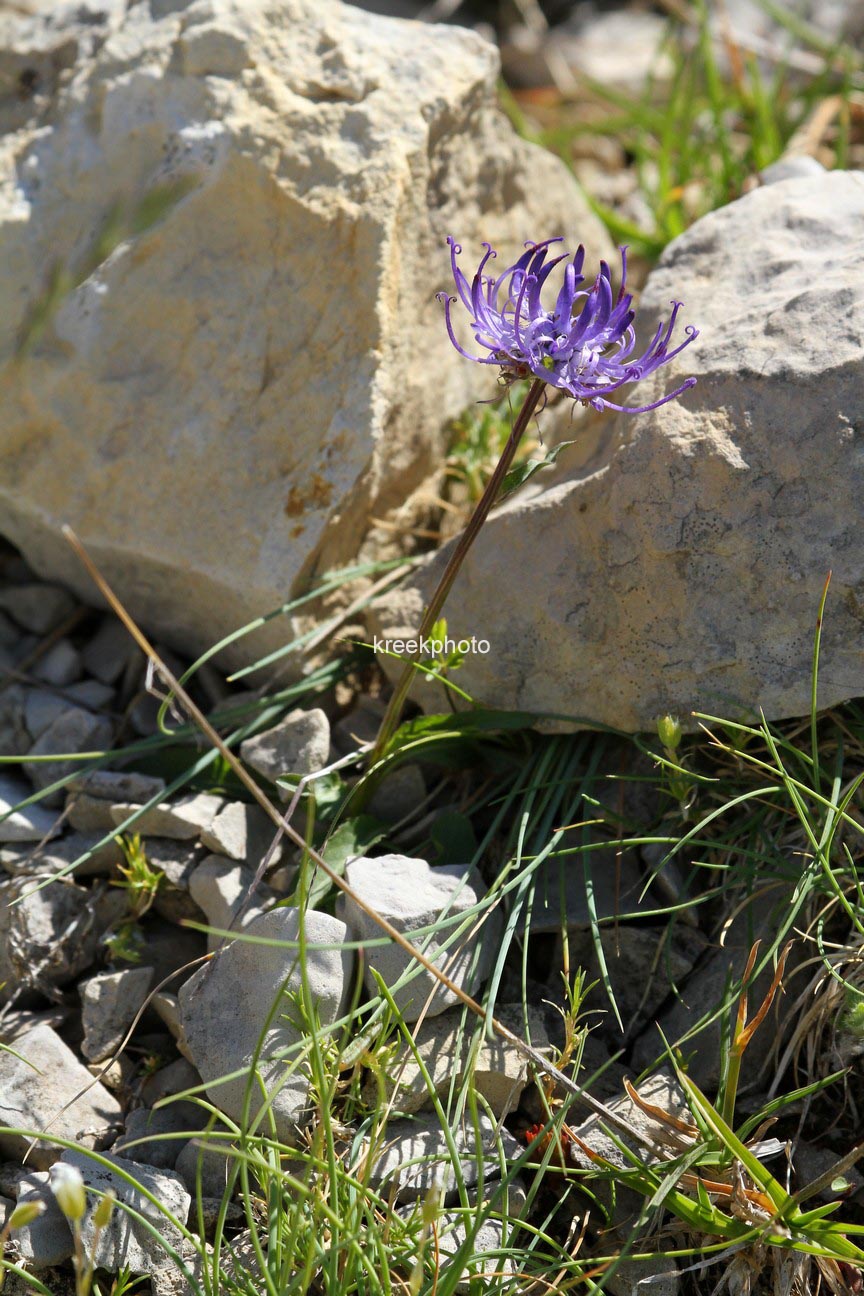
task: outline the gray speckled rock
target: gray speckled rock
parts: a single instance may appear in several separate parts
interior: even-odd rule
[[[496,1034],[484,1039],[474,1054],[473,1049],[477,1034],[483,1028],[459,1006],[426,1020],[412,1031],[415,1046],[432,1082],[433,1092],[444,1097],[456,1077],[456,1084],[465,1073],[470,1059],[472,1080],[477,1093],[482,1096],[496,1118],[502,1118],[516,1108],[529,1076],[529,1063],[507,1040]],[[409,1114],[432,1105],[432,1098],[413,1049],[402,1043],[384,1078],[384,1094],[389,1101],[392,1096],[394,1110]],[[549,1043],[541,1010],[529,1007],[527,1029],[520,1004],[503,1004],[496,1007],[496,1017],[513,1031],[528,1038],[535,1048],[545,1050]],[[379,1078],[370,1076],[364,1087],[364,1097],[371,1107],[379,1100]]]
[[[531,933],[558,933],[566,923],[567,930],[583,930],[592,926],[592,910],[588,896],[589,882],[594,914],[599,921],[605,922],[614,917],[638,917],[641,911],[649,911],[656,906],[650,897],[643,894],[648,876],[633,851],[623,851],[620,855],[612,847],[593,850],[583,857],[572,854],[548,857],[534,870],[530,920]],[[566,837],[562,841],[562,849],[573,843]]]
[[[607,419],[604,441],[590,464],[564,461],[567,479],[520,502],[518,497],[492,515],[468,557],[445,607],[450,635],[489,638],[491,652],[466,656],[459,682],[478,702],[599,722],[629,730],[650,729],[665,711],[748,718],[761,706],[770,720],[809,712],[814,626],[826,573],[834,571],[822,638],[818,705],[826,707],[864,692],[864,537],[860,507],[864,486],[864,172],[833,172],[766,185],[703,218],[669,246],[648,281],[642,304],[647,327],[676,298],[686,302],[682,318],[699,326],[702,334],[677,360],[634,390],[633,404],[653,401],[689,372],[700,380],[683,398],[650,413]],[[385,636],[418,625],[420,607],[448,554],[445,550],[383,602],[371,630]],[[515,571],[531,572],[511,597],[501,598]]]
[[[201,841],[208,849],[254,868],[258,865],[274,839],[276,830],[271,820],[259,806],[241,802],[230,802],[218,813],[209,827],[202,832]],[[280,842],[271,856],[271,864],[276,865],[282,858],[282,846]]]
[[[639,1137],[624,1137],[624,1141],[634,1153],[651,1161],[662,1160],[668,1151],[668,1127],[648,1115],[626,1094],[608,1102],[607,1106]],[[667,1112],[674,1118],[689,1120],[690,1116],[685,1094],[675,1077],[667,1068],[651,1076],[638,1086],[638,1093],[646,1102]],[[644,1197],[634,1189],[617,1185],[610,1181],[597,1180],[592,1185],[602,1203],[606,1204],[612,1217],[621,1228],[630,1223],[644,1204]],[[596,1114],[581,1123],[570,1122],[577,1136],[593,1151],[619,1167],[627,1167],[632,1163],[605,1129],[603,1119]],[[569,1146],[569,1159],[581,1170],[596,1169],[596,1164],[576,1143]],[[615,1130],[616,1138],[622,1139],[621,1131]]]
[[[179,1100],[158,1109],[138,1108],[127,1114],[124,1133],[113,1146],[113,1152],[131,1160],[161,1169],[174,1169],[180,1153],[187,1144],[178,1136],[185,1133],[187,1138],[207,1125],[207,1117],[200,1107],[189,1101]]]
[[[28,757],[61,755],[88,752],[97,753],[112,746],[113,726],[109,720],[82,708],[73,706],[66,709],[44,729],[28,753]],[[55,761],[24,761],[22,767],[36,789],[40,790],[80,768],[80,761],[59,759]],[[50,795],[47,804],[62,803],[64,793],[58,790]]]
[[[0,771],[0,842],[37,842],[56,833],[58,816],[40,804],[31,804],[19,810],[13,808],[32,794],[32,788],[13,775]]]
[[[27,756],[62,756],[67,753],[86,752],[99,752],[110,745],[114,726],[102,715],[95,715],[79,706],[69,706],[39,735]],[[80,762],[59,760],[42,762],[25,761],[22,766],[35,789],[45,788],[55,780],[80,769]]]
[[[183,842],[171,839],[147,838],[144,844],[146,856],[152,867],[161,871],[163,876],[156,894],[153,907],[155,912],[175,923],[188,919],[198,922],[204,921],[203,911],[189,893],[189,887],[192,875],[206,857],[205,849],[192,841]]]
[[[395,824],[412,814],[416,814],[426,797],[426,787],[421,768],[413,762],[399,766],[385,777],[375,788],[368,804],[368,813],[388,825]]]
[[[676,1259],[660,1253],[637,1261],[626,1259],[618,1266],[607,1281],[606,1288],[613,1296],[644,1296],[645,1291],[650,1291],[653,1296],[677,1296],[681,1283]]]
[[[26,754],[32,744],[32,737],[26,725],[26,698],[30,691],[17,684],[9,684],[0,694],[0,756],[20,756]],[[3,660],[3,648],[0,644],[0,660]],[[0,834],[0,841],[4,839]]]
[[[36,1130],[48,1129],[48,1133],[73,1141],[84,1147],[95,1148],[120,1120],[121,1108],[116,1099],[92,1076],[55,1032],[48,1026],[40,1025],[17,1039],[14,1046],[17,1054],[0,1050],[0,1125]],[[28,1158],[28,1164],[38,1169],[47,1168],[59,1157],[61,1151],[46,1140],[37,1142]],[[11,1132],[0,1132],[0,1154],[21,1159],[29,1147],[29,1140]]]
[[[70,882],[52,882],[35,891],[33,878],[23,877],[0,883],[0,1004],[20,992],[43,991],[49,987],[66,984],[94,962],[105,925],[101,908],[96,906],[88,892]]]
[[[465,918],[463,914],[481,901],[487,891],[476,869],[467,865],[432,867],[424,860],[393,854],[373,858],[363,857],[348,863],[345,877],[354,892],[399,931],[408,936],[445,919],[439,934],[421,933],[412,941],[463,990],[475,995],[492,966],[501,928],[500,910],[492,913],[476,935],[467,935],[482,915]],[[432,995],[428,1013],[434,1015],[458,1002],[458,997],[396,944],[370,947],[366,952],[367,967],[377,971],[394,994],[394,1000],[407,1021],[417,1020]],[[359,940],[380,939],[381,928],[368,917],[350,896],[340,894],[336,908]],[[375,983],[367,971],[366,988],[376,994]],[[410,980],[394,988],[409,969],[414,970]],[[465,931],[458,937],[456,933],[465,923]]]
[[[387,1194],[394,1188],[397,1202],[423,1198],[435,1184],[446,1194],[453,1192],[457,1185],[456,1174],[446,1137],[436,1113],[423,1113],[412,1117],[388,1122],[384,1148],[374,1160],[370,1175],[370,1184]],[[500,1178],[502,1161],[517,1159],[525,1150],[505,1128],[495,1126],[485,1114],[481,1114],[477,1130],[466,1118],[452,1129],[465,1186],[470,1188],[477,1184],[480,1173],[478,1162],[482,1160],[484,1179]]]
[[[32,740],[27,749],[55,722],[71,708],[97,710],[113,698],[113,691],[93,680],[86,680],[69,686],[60,694],[41,688],[32,688],[27,690],[25,706],[25,723]]]
[[[15,876],[43,877],[67,870],[64,876],[86,877],[111,875],[124,858],[120,847],[113,838],[103,841],[105,833],[91,834],[72,832],[51,840],[42,849],[28,848],[0,850],[3,869]],[[80,861],[70,874],[67,867]]]
[[[726,0],[724,9],[713,14],[712,21],[718,40],[718,51],[722,59],[729,41],[741,43],[741,48],[746,49],[754,42],[757,53],[770,52],[772,64],[781,51],[793,50],[800,58],[803,44],[780,18],[757,0]],[[864,35],[864,13],[858,0],[788,0],[779,13],[800,20],[825,38],[829,44],[845,39],[854,42]],[[810,67],[820,66],[813,61]]]
[[[131,658],[140,651],[121,622],[112,615],[106,617],[93,637],[82,651],[82,660],[85,668],[89,674],[102,683],[112,685],[118,682]]]
[[[257,1068],[272,1099],[271,1109],[279,1137],[293,1141],[306,1101],[308,1081],[303,1065],[296,1065],[302,1033],[296,1024],[296,1008],[287,998],[268,1027],[268,1017],[285,989],[296,991],[301,984],[297,945],[299,931],[298,910],[281,906],[261,916],[244,929],[244,936],[260,937],[285,944],[268,946],[237,939],[220,949],[212,961],[184,983],[179,996],[189,1055],[205,1083],[209,1098],[233,1119],[242,1121],[247,1088],[245,1074],[219,1084],[220,1079],[241,1068],[248,1071],[262,1035],[264,1039]],[[307,957],[305,975],[322,1024],[326,1026],[340,1017],[348,989],[354,951],[344,949],[346,925],[326,914],[310,911],[306,916]],[[261,1105],[260,1088],[252,1086],[249,1109],[253,1117]],[[318,943],[329,948],[310,948]]]
[[[463,1256],[461,1274],[454,1290],[461,1296],[467,1296],[488,1284],[493,1291],[502,1281],[513,1280],[516,1274],[516,1262],[512,1256],[489,1255],[504,1249],[505,1226],[500,1220],[488,1219],[477,1228],[469,1215],[467,1223],[465,1213],[445,1213],[436,1223],[439,1250],[442,1258],[442,1273],[447,1271],[447,1259],[456,1255],[471,1231],[471,1261],[466,1263]]]
[[[668,1046],[679,1048],[686,1061],[689,1076],[707,1093],[717,1088],[725,1063],[723,1037],[737,1010],[740,991],[736,989],[743,974],[754,941],[772,942],[792,902],[791,882],[785,887],[767,885],[746,901],[742,896],[733,918],[708,944],[690,974],[683,979],[676,996],[670,996],[655,1020],[648,1023],[635,1042],[629,1061],[638,1070],[654,1069]],[[805,984],[801,973],[803,944],[799,941],[792,945],[783,979],[785,994],[776,996],[764,1026],[755,1033],[742,1062],[742,1083],[750,1083],[767,1064],[773,1049],[797,1021],[794,1005]],[[751,981],[749,992],[750,1010],[753,1014],[769,988],[775,967],[770,961]]]
[[[39,635],[46,635],[74,611],[75,603],[69,592],[59,587],[47,584],[29,582],[0,588],[0,608],[9,613],[22,628]]]
[[[15,1231],[13,1238],[16,1249],[29,1268],[38,1271],[47,1267],[61,1264],[70,1259],[74,1252],[73,1236],[69,1223],[58,1205],[49,1185],[49,1174],[45,1172],[25,1173],[20,1180],[17,1204],[40,1200],[45,1208],[42,1214],[26,1227]]]
[[[73,829],[85,833],[98,833],[104,835],[116,827],[110,803],[100,798],[81,793],[66,796],[66,820]]]
[[[113,803],[129,802],[142,804],[165,790],[165,782],[164,778],[143,774],[134,770],[126,771],[116,771],[101,769],[93,769],[85,772],[72,779],[67,786],[69,793],[81,793],[90,797]]]
[[[168,1215],[186,1225],[191,1199],[180,1177],[170,1171],[160,1170],[108,1154],[103,1154],[110,1165],[110,1169],[89,1159],[84,1152],[64,1151],[62,1162],[79,1168],[86,1186],[114,1192],[119,1203],[124,1203],[143,1216],[166,1242],[179,1249],[182,1243],[182,1235]],[[96,1266],[114,1273],[125,1264],[134,1275],[148,1273],[155,1269],[170,1269],[175,1267],[168,1253],[144,1226],[120,1207],[116,1207],[106,1228],[96,1238],[93,1214],[99,1199],[93,1194],[87,1193],[88,1208],[80,1227],[86,1254],[92,1254],[95,1245]],[[134,1187],[123,1177],[124,1173],[132,1177],[140,1187]],[[140,1189],[145,1188],[156,1200],[156,1205]]]
[[[58,688],[66,688],[81,678],[82,670],[81,656],[69,639],[62,638],[33,665],[31,673],[34,678]]]
[[[191,1140],[183,1145],[176,1157],[175,1169],[184,1180],[190,1192],[195,1193],[199,1175],[202,1193],[205,1197],[221,1198],[225,1191],[230,1162],[227,1156],[219,1150],[224,1144],[212,1139],[208,1142],[205,1138],[201,1140]]]

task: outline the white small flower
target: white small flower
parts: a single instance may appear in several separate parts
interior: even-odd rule
[[[52,1166],[50,1183],[52,1191],[63,1213],[69,1220],[76,1222],[82,1219],[86,1210],[86,1195],[83,1177],[76,1167],[60,1162]]]

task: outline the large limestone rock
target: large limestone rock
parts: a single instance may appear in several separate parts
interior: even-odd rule
[[[481,702],[639,730],[653,728],[657,715],[670,710],[686,719],[693,709],[732,718],[752,717],[760,706],[773,719],[809,711],[813,639],[820,596],[828,570],[834,571],[822,642],[819,702],[824,707],[864,692],[864,422],[864,174],[851,172],[788,180],[767,186],[704,218],[671,245],[649,281],[642,306],[648,318],[668,311],[670,298],[684,299],[683,318],[700,326],[701,336],[673,365],[634,390],[631,404],[648,403],[690,371],[700,382],[682,398],[650,414],[609,419],[604,446],[567,464],[568,479],[499,510],[483,530],[446,605],[449,634],[489,639],[490,652],[467,656],[458,683]],[[441,567],[443,553],[378,611],[375,630],[418,626],[421,605]]]
[[[65,521],[77,530],[133,612],[167,641],[199,648],[271,608],[329,566],[356,555],[373,517],[402,502],[439,464],[444,420],[488,392],[489,374],[459,359],[447,340],[435,291],[448,286],[447,233],[479,251],[484,238],[511,252],[525,239],[560,232],[602,254],[608,241],[561,162],[517,139],[495,103],[496,52],[473,32],[378,17],[330,0],[161,0],[158,4],[58,5],[51,0],[39,18],[2,18],[4,96],[0,108],[0,525],[42,575],[50,573],[90,598],[94,591],[58,531]],[[275,622],[255,642],[257,648],[285,641],[285,623]],[[253,655],[250,639],[233,649],[235,661]]]

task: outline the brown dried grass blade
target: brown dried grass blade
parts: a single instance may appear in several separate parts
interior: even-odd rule
[[[669,1127],[693,1139],[697,1138],[699,1134],[698,1127],[656,1105],[649,1102],[641,1096],[629,1079],[625,1077],[623,1081],[626,1092],[633,1103],[647,1115],[658,1123]]]
[[[751,1022],[738,1032],[734,1045],[742,1052],[747,1047],[755,1032],[764,1020],[772,1005],[777,992],[781,987],[781,982],[788,956],[794,942],[790,940],[784,947],[780,955],[771,984],[756,1015]],[[754,945],[745,973],[745,982],[750,973],[758,946],[758,942]],[[746,989],[741,997],[744,1004],[746,1020]]]

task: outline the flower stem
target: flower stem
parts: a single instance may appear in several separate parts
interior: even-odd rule
[[[454,547],[443,573],[426,609],[417,636],[419,640],[428,635],[436,622],[466,556],[496,500],[505,477],[510,468],[517,449],[546,385],[542,379],[535,379],[516,418],[501,456],[472,515]],[[398,724],[402,709],[413,679],[415,664],[419,657],[419,650],[405,665],[392,694],[370,757],[370,767],[380,759]]]

